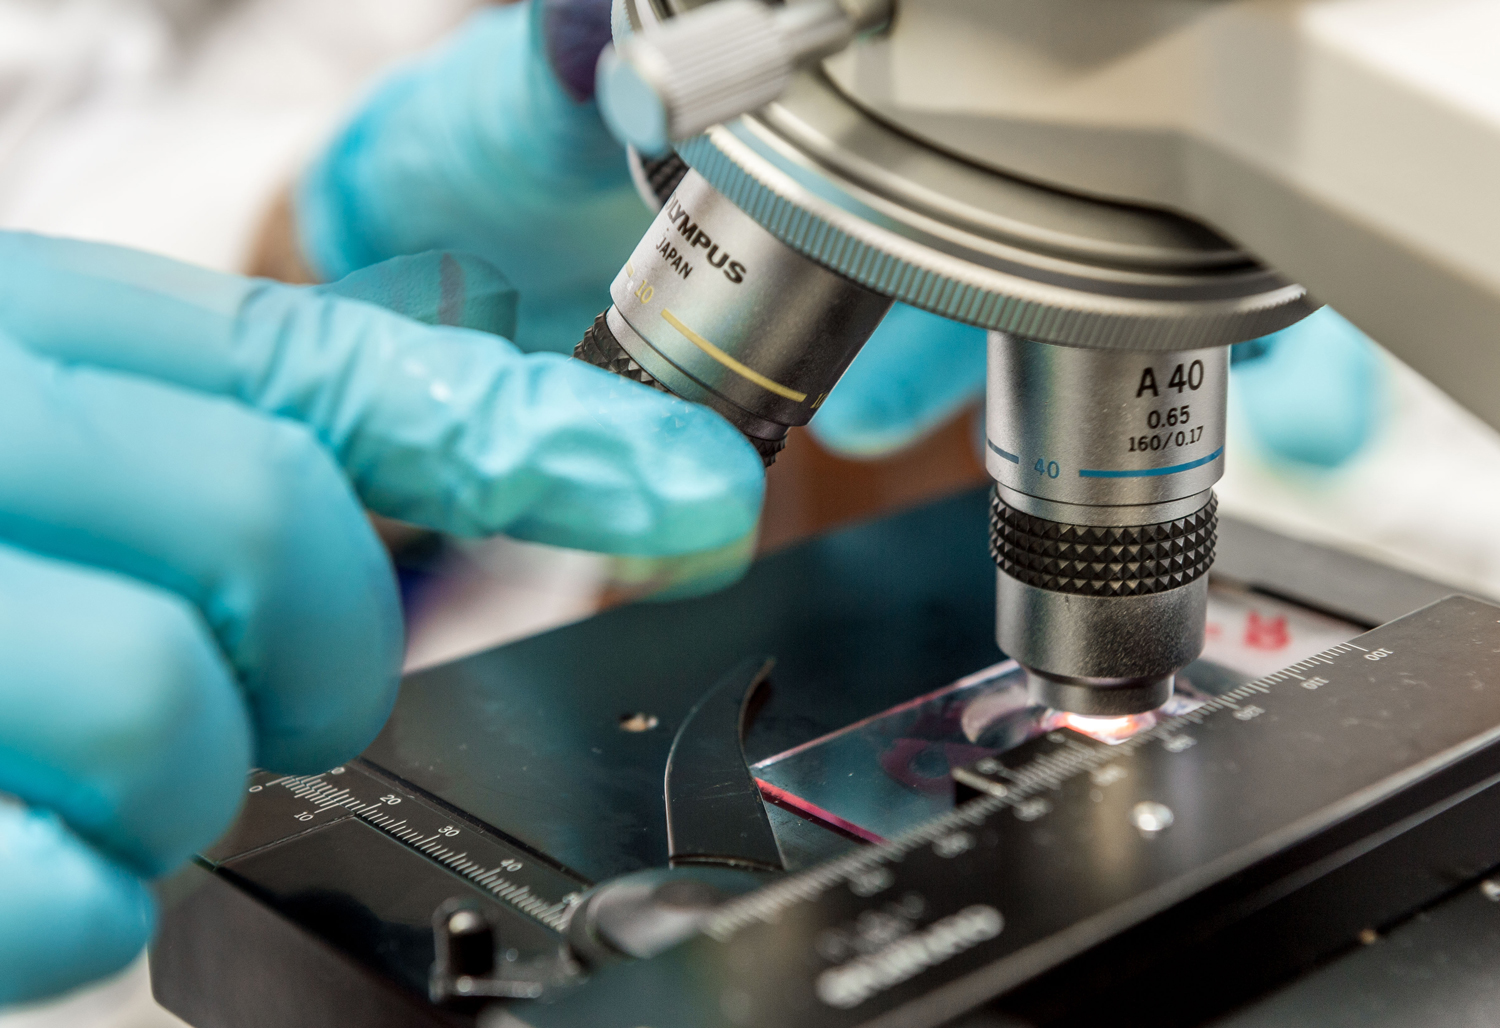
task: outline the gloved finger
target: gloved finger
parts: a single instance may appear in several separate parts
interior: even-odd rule
[[[624,150],[607,132],[592,100],[594,63],[609,34],[609,0],[535,0],[479,10],[446,46],[386,79],[305,173],[295,193],[295,215],[304,258],[320,277],[331,280],[393,256],[448,248],[479,254],[497,265],[521,295],[516,342],[524,349],[570,352],[596,315],[608,306],[608,284],[649,225],[651,216],[631,182]]]
[[[986,370],[986,330],[952,321],[900,303],[895,304],[812,420],[808,428],[821,445],[834,452],[848,457],[875,458],[905,447],[954,416],[959,410],[983,396]]]
[[[1326,306],[1288,329],[1234,349],[1231,396],[1258,441],[1271,453],[1289,460],[1325,468],[1339,467],[1360,451],[1376,432],[1384,405],[1386,371],[1376,346],[1362,332]]]
[[[315,287],[320,293],[372,303],[426,324],[470,328],[505,337],[513,335],[516,322],[517,293],[501,272],[483,258],[463,253],[432,252],[396,258],[354,272],[339,281]]]
[[[132,961],[148,941],[154,922],[154,905],[145,884],[131,872],[95,852],[52,815],[0,801],[0,1006],[43,998],[119,970]]]
[[[370,510],[462,536],[504,532],[523,539],[570,547],[640,555],[674,555],[723,547],[749,534],[757,523],[764,471],[752,447],[719,415],[578,362],[547,354],[527,356],[490,335],[416,324],[377,307],[300,288],[218,274],[132,251],[41,237],[0,234],[0,322],[34,350],[67,362],[88,362],[235,398],[260,410],[306,423],[337,457]]]
[[[753,533],[718,549],[675,557],[618,557],[611,564],[611,584],[633,598],[664,602],[710,594],[731,585],[743,576],[755,558],[757,536]]]
[[[65,368],[0,337],[0,513],[0,537],[33,552],[113,571],[177,593],[199,609],[245,689],[257,736],[256,762],[262,766],[301,772],[322,771],[358,753],[377,733],[393,703],[402,649],[402,629],[393,572],[378,540],[331,458],[303,427],[228,402],[131,376],[88,368]]]
[[[168,872],[227,829],[250,766],[251,738],[247,710],[230,671],[197,611],[178,596],[115,574],[38,556],[0,543],[0,651],[5,657],[0,681],[0,791],[59,813],[71,828],[135,872],[149,877]]]

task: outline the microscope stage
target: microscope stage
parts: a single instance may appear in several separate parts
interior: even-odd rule
[[[986,1003],[999,1024],[1200,1024],[1418,912],[1500,864],[1500,792],[1500,608],[1457,598],[1349,641],[1366,626],[1440,599],[1446,589],[1228,522],[1212,621],[1208,648],[1175,715],[1123,726],[1061,723],[1027,707],[992,641],[993,567],[983,549],[984,496],[976,493],[821,538],[761,561],[741,585],[705,600],[631,606],[408,678],[391,724],[361,760],[313,779],[257,775],[237,830],[170,887],[152,971],[160,1000],[195,1027],[449,1025],[693,1028],[818,1025],[938,1025]],[[555,955],[572,893],[668,861],[662,775],[677,725],[727,669],[758,653],[777,657],[768,695],[745,738],[790,873],[715,914],[707,935],[654,958],[549,980],[545,1002],[489,1009],[433,1006],[424,993],[433,956],[432,911],[457,896],[497,925],[502,973],[520,979]],[[1256,672],[1301,659],[1295,670],[1251,683]]]

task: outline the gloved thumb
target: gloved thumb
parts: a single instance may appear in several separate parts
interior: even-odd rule
[[[986,331],[899,303],[892,308],[808,426],[820,444],[843,457],[877,458],[908,446],[984,395],[986,368]]]
[[[628,183],[623,147],[608,134],[593,102],[593,62],[609,37],[609,0],[534,0],[478,11],[446,45],[386,78],[303,177],[294,200],[303,255],[318,275],[331,280],[395,255],[463,243],[467,227],[505,236],[522,226],[504,224],[510,216],[489,211],[492,191],[502,191],[521,207],[547,208],[549,196]]]
[[[597,313],[608,305],[608,284],[650,223],[650,214],[632,183],[624,149],[607,131],[592,100],[593,65],[608,36],[608,0],[530,0],[526,3],[481,7],[446,45],[382,80],[304,174],[295,191],[296,230],[302,257],[320,279],[333,280],[392,257],[440,249],[479,254],[501,270],[520,295],[517,327],[508,337],[527,351],[570,352]]]

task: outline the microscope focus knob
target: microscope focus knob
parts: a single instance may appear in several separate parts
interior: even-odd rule
[[[459,908],[449,915],[445,923],[448,947],[448,965],[450,973],[455,976],[478,977],[488,975],[494,970],[496,959],[496,942],[494,929],[483,915],[473,909]]]
[[[758,108],[780,97],[795,70],[842,49],[862,30],[884,24],[890,13],[890,0],[801,0],[774,7],[756,0],[716,0],[619,41],[601,54],[597,82],[601,112],[617,136],[649,156],[662,155],[673,142],[691,137],[713,125]]]

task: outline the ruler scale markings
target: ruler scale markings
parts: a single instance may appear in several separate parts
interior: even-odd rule
[[[322,775],[273,777],[259,773],[252,788],[252,805],[267,789],[278,788],[307,807],[293,807],[288,813],[302,812],[296,819],[304,825],[288,830],[277,839],[288,842],[307,831],[346,817],[356,817],[402,845],[424,855],[449,874],[454,874],[557,932],[565,929],[569,908],[567,897],[574,895],[587,884],[570,878],[481,830],[456,821],[448,814],[360,766],[353,765],[330,773],[348,776],[334,782]],[[506,874],[517,872],[544,877],[530,883],[511,880]],[[444,844],[454,840],[470,843],[460,852]],[[398,818],[395,806],[402,803],[410,814]],[[560,898],[554,899],[534,893],[537,887]],[[316,823],[307,820],[315,813],[323,815]],[[481,844],[490,850],[475,850]]]
[[[1368,654],[1368,649],[1353,643],[1343,643],[1251,682],[1177,717],[1166,720],[1115,747],[1099,746],[1096,750],[1069,740],[1067,749],[1035,758],[1020,769],[1005,768],[994,773],[1011,783],[1005,796],[985,794],[951,813],[878,846],[857,851],[763,889],[729,905],[712,918],[704,933],[721,942],[751,923],[768,920],[790,906],[810,900],[876,866],[900,861],[901,857],[947,833],[960,824],[977,824],[1008,806],[1013,809],[1042,790],[1056,788],[1082,771],[1090,771],[1113,759],[1129,755],[1145,745],[1170,739],[1186,723],[1201,724],[1212,714],[1226,709],[1241,710],[1235,700],[1255,693],[1270,694],[1271,686],[1322,666],[1336,666],[1335,657],[1357,651]]]

